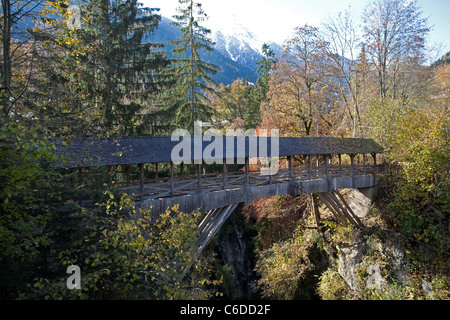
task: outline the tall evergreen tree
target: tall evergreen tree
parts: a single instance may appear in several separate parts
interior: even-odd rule
[[[110,129],[119,129],[119,134],[144,134],[146,127],[152,119],[145,116],[144,107],[149,104],[151,99],[159,89],[157,78],[157,73],[167,66],[169,62],[162,51],[156,50],[163,45],[144,42],[145,38],[154,31],[160,20],[160,15],[153,14],[155,10],[144,6],[136,0],[91,0],[88,4],[88,10],[92,13],[93,19],[89,21],[89,27],[102,41],[101,48],[95,60],[98,68],[96,96],[100,97],[101,105],[104,117],[104,125]]]
[[[216,84],[210,77],[217,72],[218,67],[203,60],[200,56],[200,51],[212,52],[214,43],[208,36],[212,31],[199,24],[207,18],[206,13],[202,10],[202,5],[192,0],[179,0],[180,5],[178,8],[179,15],[173,16],[176,20],[173,24],[179,27],[182,33],[181,39],[168,42],[176,47],[171,53],[179,57],[173,61],[173,66],[168,70],[168,74],[175,78],[177,82],[174,88],[166,93],[165,98],[165,105],[164,112],[168,112],[173,117],[172,121],[174,125],[184,127],[189,127],[193,134],[194,121],[201,120],[205,121],[210,119],[213,113],[213,109],[210,104],[207,94],[213,93],[212,85]]]
[[[110,134],[127,135],[148,134],[154,121],[153,116],[149,109],[162,84],[158,75],[169,63],[166,53],[160,49],[164,45],[148,42],[148,37],[159,24],[160,16],[155,13],[156,9],[145,7],[137,0],[90,0],[80,3],[82,24],[77,28],[72,30],[67,22],[55,21],[56,32],[36,35],[38,39],[46,43],[47,56],[51,55],[52,69],[49,73],[56,79],[54,86],[69,85],[78,89],[77,98],[82,99],[86,109],[94,109],[101,120],[96,121],[99,129]]]
[[[258,67],[257,72],[261,74],[257,80],[256,84],[260,91],[264,101],[267,97],[267,93],[269,90],[269,76],[273,68],[276,64],[277,60],[275,57],[275,54],[268,44],[264,43],[262,47],[263,54],[263,58],[257,62]]]
[[[263,58],[257,62],[258,67],[257,72],[260,73],[255,85],[250,87],[250,91],[248,111],[248,116],[246,120],[246,124],[247,128],[255,128],[261,124],[262,118],[261,120],[260,106],[262,102],[268,100],[267,94],[269,90],[269,77],[273,69],[277,62],[277,59],[275,58],[275,54],[268,44],[264,43],[262,47],[263,54]]]

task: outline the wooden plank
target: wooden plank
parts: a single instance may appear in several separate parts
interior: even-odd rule
[[[308,155],[308,174],[309,180],[311,180],[312,172],[312,166],[311,155]]]
[[[326,197],[326,193],[317,193],[317,194],[322,202],[323,202],[334,216],[339,220],[345,220],[345,218],[338,212],[337,212]]]
[[[224,211],[220,214],[220,216],[218,220],[216,220],[214,224],[202,241],[202,242],[197,252],[198,254],[202,252],[209,242],[214,236],[217,232],[222,226],[228,218],[233,212],[237,206],[239,204],[234,204],[226,207]]]
[[[174,197],[174,163],[172,160],[170,163],[171,172],[170,183],[171,187],[170,189],[171,197]]]
[[[330,192],[326,194],[329,197],[330,201],[331,204],[345,216],[347,220],[355,226],[359,226],[359,225],[350,215],[347,211],[342,205],[333,193]]]
[[[288,166],[289,176],[289,180],[292,180],[293,178],[293,171],[292,160],[292,156],[288,156]]]
[[[245,184],[247,188],[249,185],[249,159],[247,156],[245,159]]]
[[[223,161],[223,190],[226,190],[227,183],[228,169],[226,159],[226,157]]]
[[[139,187],[140,191],[139,191],[141,199],[141,201],[143,200],[144,192],[144,182],[145,178],[144,171],[144,164],[139,164],[140,178],[140,183]]]
[[[213,209],[215,210],[210,210],[202,220],[197,229],[200,233],[202,233],[207,224],[208,224],[217,211],[219,209]]]
[[[340,193],[339,191],[335,190],[332,192],[339,197],[341,201],[346,207],[348,211],[352,216],[355,221],[356,221],[358,225],[364,228],[365,228],[364,224],[362,222],[357,215],[356,215]]]
[[[208,218],[208,220],[202,227],[202,229],[197,240],[197,245],[200,246],[205,240],[211,232],[211,231],[224,213],[226,213],[226,209],[230,206],[224,206],[226,207],[219,208],[212,210],[211,214]]]
[[[376,181],[377,165],[376,157],[376,153],[374,153],[372,154],[373,160],[373,172],[374,182]]]
[[[353,154],[350,155],[351,159],[351,168],[352,184],[352,188],[356,187],[355,186],[355,170],[354,161],[355,155]]]
[[[317,228],[321,227],[320,226],[320,215],[319,210],[316,199],[316,195],[314,194],[310,194],[310,199],[313,211],[313,213]]]
[[[202,168],[202,164],[201,163],[197,165],[197,188],[198,193],[201,193],[202,183],[202,171],[201,173]]]

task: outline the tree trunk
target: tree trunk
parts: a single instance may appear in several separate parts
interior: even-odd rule
[[[10,109],[10,103],[9,98],[10,94],[11,74],[11,17],[11,7],[10,0],[2,0],[3,18],[2,34],[3,54],[2,61],[3,59],[2,74],[2,88],[1,97],[4,117],[5,123],[7,120]]]

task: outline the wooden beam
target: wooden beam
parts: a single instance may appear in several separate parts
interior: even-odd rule
[[[377,166],[376,157],[376,153],[374,153],[372,154],[373,158],[373,163],[374,163],[373,167],[373,171],[374,183],[375,183],[376,176]]]
[[[197,245],[199,245],[199,250],[198,248],[197,254],[201,253],[210,241],[232,213],[236,208],[238,204],[232,204],[223,208],[214,210],[214,217],[209,223],[209,224],[205,226],[197,241]]]
[[[249,159],[247,156],[245,159],[245,183],[246,187],[249,187]],[[270,169],[270,165],[269,163],[269,167]]]
[[[181,162],[180,167],[180,176],[183,177],[184,175],[184,162]]]
[[[202,164],[198,164],[197,167],[197,185],[198,193],[201,193],[202,183],[202,176],[201,178],[202,171],[201,173],[202,168]]]
[[[312,172],[312,166],[311,155],[308,155],[308,176],[310,181],[312,177],[312,175],[311,170]]]
[[[366,154],[363,154],[363,170],[365,176],[366,174]]]
[[[313,211],[313,213],[315,221],[317,228],[321,227],[320,226],[320,215],[318,206],[316,196],[313,192],[313,194],[310,194],[310,199]]]
[[[350,223],[357,227],[362,225],[362,224],[359,220],[359,223],[350,215],[348,211],[344,208],[340,202],[334,194],[330,192],[326,195],[329,197],[331,205],[335,206],[336,210],[340,210],[342,213]],[[361,225],[359,224],[360,222],[361,224]]]
[[[292,156],[288,156],[288,164],[289,176],[289,180],[292,180],[293,178],[293,171],[292,160]]]
[[[78,186],[81,186],[83,183],[83,170],[80,166],[80,168],[78,168]]]
[[[140,173],[140,195],[141,201],[143,200],[144,190],[144,182],[145,178],[144,171],[144,164],[138,164]]]
[[[228,170],[226,157],[223,161],[223,190],[226,190],[227,182]]]
[[[355,186],[355,169],[354,162],[355,154],[350,154],[351,160],[351,170],[352,184],[352,188],[356,187]]]
[[[340,193],[339,191],[335,190],[332,192],[339,197],[341,201],[345,206],[350,214],[357,223],[360,226],[364,228],[365,228],[364,224],[362,222],[359,218],[353,211],[347,202],[344,198]]]
[[[171,172],[170,183],[171,196],[173,199],[174,195],[174,164],[172,160],[170,163]]]
[[[128,165],[124,165],[125,177],[127,185],[128,184],[130,183],[130,166]]]
[[[345,220],[345,218],[337,211],[334,208],[330,203],[328,198],[326,197],[326,193],[317,193],[317,194],[322,202],[323,202],[334,216],[338,219]]]
[[[327,199],[329,203],[336,211],[337,212],[349,222],[353,224],[355,224],[345,211],[341,209],[343,208],[341,206],[337,201],[336,203],[336,199],[332,197],[331,193],[327,192],[323,194]]]
[[[198,232],[201,234],[204,232],[205,228],[209,223],[213,217],[215,217],[216,212],[220,209],[218,208],[216,209],[215,209],[208,211],[206,215],[201,221],[197,228]],[[202,241],[200,235],[198,241]]]

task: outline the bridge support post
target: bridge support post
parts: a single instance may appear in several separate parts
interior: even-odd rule
[[[171,187],[170,185],[171,191],[171,196],[173,199],[174,195],[174,165],[173,161],[170,162],[171,174],[171,181],[170,179]]]
[[[288,156],[288,160],[289,176],[289,180],[292,181],[293,177],[293,173],[292,160],[292,156]]]
[[[202,171],[201,173],[202,169],[202,164],[198,164],[197,167],[197,181],[198,193],[201,193],[202,184],[201,177]]]
[[[366,154],[363,154],[363,170],[365,176],[366,174]]]
[[[313,194],[310,194],[310,199],[313,211],[313,213],[315,221],[317,228],[321,227],[320,226],[320,215],[317,202],[316,196],[313,192]]]
[[[355,188],[355,169],[354,162],[355,154],[350,154],[351,162],[351,170],[352,184],[352,188]]]
[[[310,181],[312,178],[312,166],[311,155],[308,155],[308,177]]]
[[[81,186],[83,183],[83,170],[80,166],[78,169],[78,186]]]
[[[145,178],[144,173],[144,164],[138,164],[140,173],[140,197],[141,201],[143,200],[144,192],[144,182]]]
[[[245,159],[245,185],[247,189],[249,186],[249,159],[247,156]],[[270,164],[269,167],[270,169]]]
[[[325,177],[327,184],[328,191],[331,191],[331,182],[329,176],[329,170],[328,165],[329,157],[328,155],[324,155],[325,167]]]
[[[226,190],[227,180],[227,162],[226,158],[224,159],[223,160],[223,188],[224,192]]]
[[[373,161],[374,165],[373,163],[373,173],[374,185],[376,181],[377,162],[376,159],[376,153],[372,153]]]

